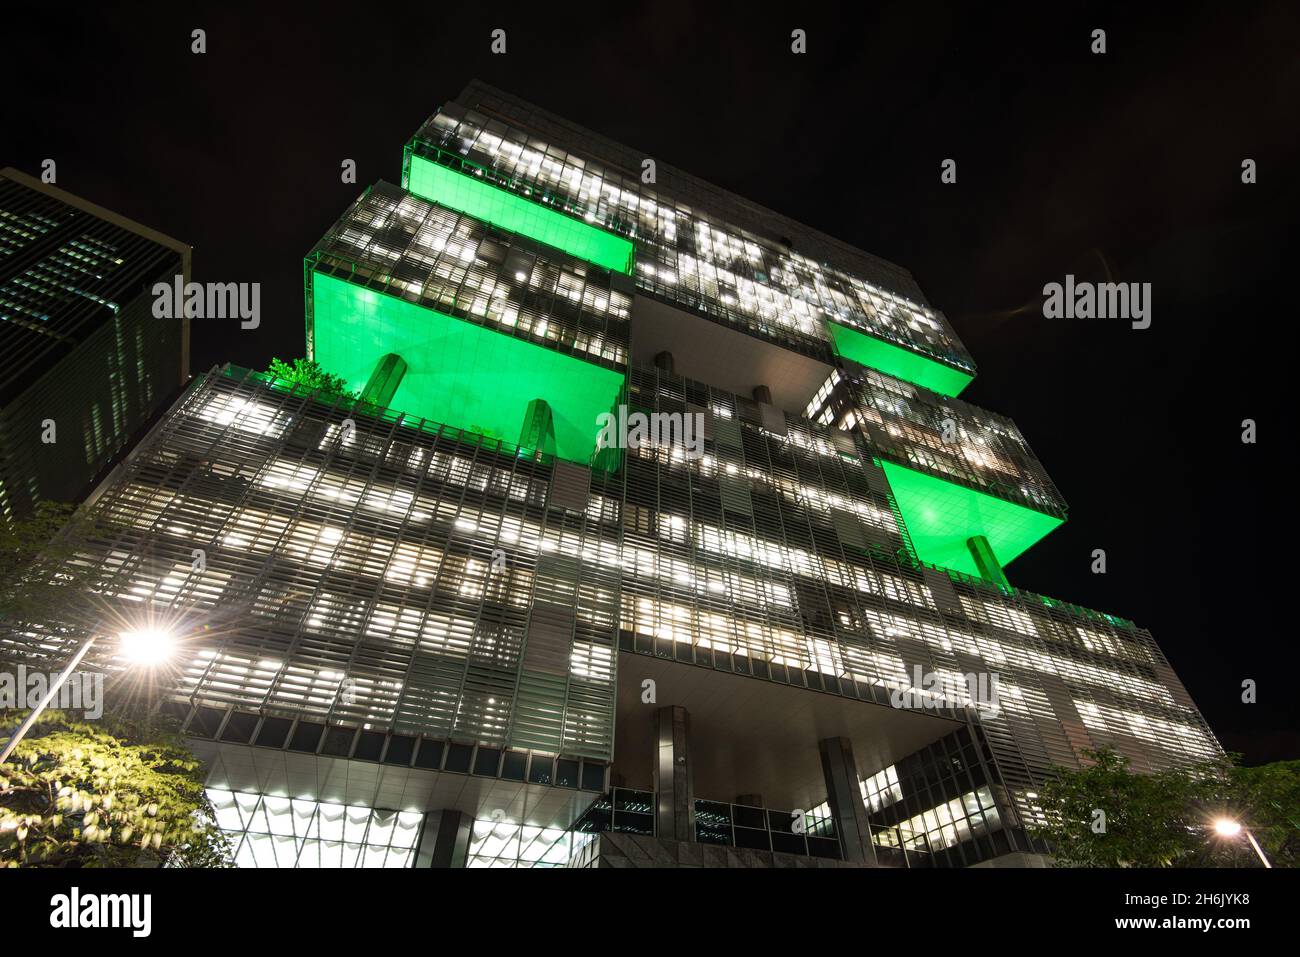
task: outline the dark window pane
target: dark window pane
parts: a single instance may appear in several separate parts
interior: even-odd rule
[[[508,751],[505,754],[501,776],[508,780],[521,781],[525,779],[527,760],[526,752]]]
[[[221,741],[241,743],[248,743],[251,739],[258,722],[258,716],[253,714],[235,712],[231,716],[222,732]]]
[[[584,762],[582,770],[582,786],[583,790],[604,791],[605,766],[588,762]]]
[[[474,775],[493,777],[497,776],[500,757],[500,751],[496,749],[480,747],[474,760]]]
[[[783,833],[772,833],[772,847],[774,851],[803,855],[806,851],[803,837],[799,835]]]
[[[531,761],[528,779],[530,783],[543,784],[551,784],[553,758],[534,754]]]
[[[361,760],[378,761],[382,753],[385,736],[382,732],[372,731],[361,731],[353,757]]]
[[[646,834],[653,834],[653,816],[649,814],[641,814],[624,811],[614,813],[614,821],[612,830],[625,833]]]
[[[215,736],[224,715],[223,711],[209,707],[199,707],[192,718],[187,733],[193,736],[211,738]]]
[[[443,742],[429,739],[422,739],[415,762],[416,767],[435,770],[440,769],[444,748]]]
[[[556,762],[556,774],[555,783],[559,786],[576,788],[578,784],[578,774],[579,768],[577,760],[561,759]]]
[[[353,739],[356,731],[352,728],[330,727],[327,731],[324,744],[320,754],[332,756],[348,756],[351,750]]]
[[[445,765],[445,770],[461,773],[469,773],[473,751],[473,746],[462,744],[452,744],[448,747]]]
[[[654,808],[654,796],[652,792],[645,792],[624,788],[616,788],[614,794],[614,807],[617,812],[634,812],[648,815]]]
[[[273,717],[269,717],[264,719],[261,727],[254,742],[257,746],[278,749],[283,748],[292,723],[291,719]]]
[[[766,815],[763,809],[737,805],[733,807],[734,823],[739,827],[764,829],[766,825]]]
[[[323,725],[304,722],[299,722],[293,733],[289,746],[290,750],[302,752],[313,753],[317,750],[324,727]]]
[[[384,763],[402,766],[409,766],[414,752],[416,739],[409,736],[395,735],[390,738],[387,751],[384,757]]]

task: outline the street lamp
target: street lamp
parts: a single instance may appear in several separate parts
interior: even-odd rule
[[[1262,849],[1251,832],[1235,819],[1227,817],[1220,817],[1213,822],[1213,828],[1218,835],[1227,839],[1231,839],[1244,832],[1249,843],[1265,868],[1272,868],[1271,864],[1263,853]]]
[[[152,667],[165,661],[169,656],[174,645],[174,637],[166,632],[155,628],[124,632],[119,637],[121,652],[130,664]],[[3,764],[60,690],[94,644],[98,636],[91,634],[82,644],[64,669],[52,683],[43,697],[5,744],[0,756],[0,764]]]
[[[1240,823],[1230,818],[1219,818],[1214,822],[1214,826],[1216,833],[1223,837],[1230,838],[1236,836],[1242,829]]]

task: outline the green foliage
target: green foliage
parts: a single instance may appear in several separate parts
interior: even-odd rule
[[[1240,818],[1245,822],[1275,867],[1300,867],[1300,761],[1284,761],[1252,768],[1234,767],[1228,772],[1233,795],[1244,810]]]
[[[152,723],[119,716],[88,723],[59,711],[47,711],[0,769],[0,866],[73,867],[152,866],[187,867],[233,867],[230,848],[204,792],[202,767],[177,734],[154,719]],[[0,717],[0,732],[13,731],[24,713],[10,710]]]
[[[290,365],[277,358],[273,358],[266,371],[268,375],[300,386],[308,390],[319,391],[327,397],[335,397],[356,400],[357,393],[349,389],[346,381],[343,377],[326,372],[313,360],[297,357]]]
[[[1275,866],[1295,866],[1300,834],[1300,762],[1285,762],[1257,768],[1237,768],[1228,760],[1146,774],[1132,772],[1129,760],[1109,748],[1084,753],[1094,763],[1080,770],[1062,770],[1038,792],[1037,802],[1044,816],[1028,830],[1050,844],[1058,867],[1112,867],[1252,866],[1259,863],[1243,836],[1230,840],[1218,837],[1211,828],[1214,819],[1228,815],[1250,829]],[[1094,832],[1097,809],[1105,813],[1105,832]]]
[[[38,504],[32,517],[0,521],[0,617],[15,625],[33,622],[44,623],[61,612],[66,612],[79,596],[94,589],[99,573],[90,566],[75,562],[76,542],[93,533],[94,522],[82,514],[77,514],[73,505],[46,501]],[[57,536],[62,529],[66,534]]]

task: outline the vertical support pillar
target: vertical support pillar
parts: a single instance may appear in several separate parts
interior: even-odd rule
[[[752,396],[755,402],[771,405],[773,401],[770,388],[765,385],[756,385],[752,391]]]
[[[822,739],[819,745],[828,800],[846,862],[877,864],[875,850],[867,817],[867,809],[862,797],[856,764],[849,739],[842,737]]]
[[[545,399],[538,398],[530,401],[527,407],[518,444],[521,448],[529,449],[548,455],[555,455],[555,436],[552,410]]]
[[[466,867],[473,820],[468,813],[456,810],[445,810],[426,813],[416,857],[416,868],[461,868]]]
[[[982,535],[977,535],[967,540],[967,546],[971,553],[981,577],[985,580],[1004,587],[1009,587],[1009,583],[986,537]]]
[[[693,770],[689,753],[690,720],[688,711],[680,706],[666,706],[658,709],[655,716],[656,726],[656,746],[654,776],[656,796],[656,833],[660,838],[682,841],[695,841],[695,818],[693,788]]]
[[[663,351],[656,354],[653,359],[654,366],[660,370],[671,374],[674,373],[674,359],[673,354],[669,351]]]
[[[388,353],[380,359],[362,391],[361,401],[383,408],[388,408],[407,370],[407,363],[396,353]]]

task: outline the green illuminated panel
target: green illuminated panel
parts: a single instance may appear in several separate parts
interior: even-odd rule
[[[966,541],[973,536],[985,535],[998,561],[1004,566],[1061,524],[1063,520],[884,460],[879,463],[883,468],[918,558],[925,562],[979,577],[979,572]]]
[[[633,244],[627,239],[552,210],[471,176],[411,154],[407,189],[413,194],[506,230],[523,235],[605,268],[627,274],[632,270]]]
[[[542,397],[550,405],[557,456],[586,465],[595,448],[598,415],[612,411],[625,378],[619,373],[336,278],[312,271],[313,356],[322,367],[346,379],[350,388],[362,390],[381,357],[394,352],[408,365],[389,408],[518,445],[530,401]]]
[[[931,390],[941,395],[955,397],[973,380],[973,376],[922,355],[840,324],[827,321],[837,354],[859,364]]]

